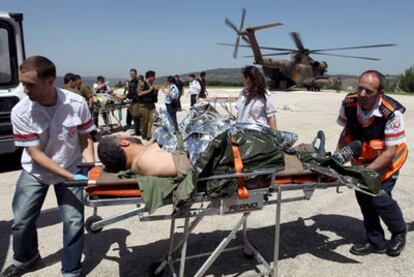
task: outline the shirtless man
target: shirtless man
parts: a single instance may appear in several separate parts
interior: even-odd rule
[[[164,150],[155,142],[151,142],[143,145],[141,141],[135,137],[125,136],[107,136],[102,138],[98,146],[98,156],[101,162],[105,165],[105,169],[110,172],[118,172],[124,170],[130,169],[143,176],[176,177],[184,177],[191,168],[191,163],[185,152],[179,151],[171,153]]]

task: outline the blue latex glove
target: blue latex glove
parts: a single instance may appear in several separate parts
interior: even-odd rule
[[[88,179],[87,177],[81,174],[77,174],[74,176],[74,180],[77,181],[87,181]]]

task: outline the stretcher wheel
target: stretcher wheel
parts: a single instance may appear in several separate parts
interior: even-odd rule
[[[161,263],[159,262],[155,262],[157,263],[152,263],[148,268],[148,276],[153,277],[159,277],[164,275],[165,267],[164,267],[160,273],[156,274],[155,271],[157,270]]]
[[[88,217],[85,222],[85,229],[86,229],[88,233],[98,233],[102,231],[103,227],[102,227],[98,229],[92,229],[92,224],[96,222],[100,221],[103,219],[99,216],[97,215],[93,215],[89,217]]]
[[[250,259],[251,259],[255,256],[253,252],[247,245],[243,245],[242,248],[242,252],[245,257],[245,258]],[[253,245],[251,245],[255,248],[257,248]]]

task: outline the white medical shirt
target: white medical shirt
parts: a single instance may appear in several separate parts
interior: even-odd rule
[[[266,99],[257,98],[253,99],[246,105],[245,91],[242,91],[239,96],[238,102],[236,104],[236,109],[238,110],[237,119],[237,123],[241,122],[244,123],[252,123],[264,125],[268,126],[267,118],[274,116],[277,114],[275,103],[272,96],[268,90],[266,93]]]
[[[201,88],[200,83],[196,80],[192,80],[194,81],[189,82],[189,91],[191,95],[196,95],[200,92]]]
[[[74,174],[79,170],[77,166],[82,160],[82,155],[78,133],[87,133],[95,129],[95,127],[86,102],[82,96],[66,90],[55,88],[57,93],[57,103],[51,107],[46,107],[32,101],[26,96],[13,108],[11,116],[13,128],[13,134],[15,145],[19,147],[25,147],[21,160],[22,168],[35,177],[39,182],[47,184],[57,184],[64,179],[48,171],[32,161],[31,156],[28,154],[27,147],[32,146],[39,145],[41,149],[46,155],[63,168]]]

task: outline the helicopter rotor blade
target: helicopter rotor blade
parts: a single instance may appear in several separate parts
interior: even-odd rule
[[[263,25],[253,27],[245,28],[249,30],[254,30],[254,31],[270,28],[283,25],[283,23],[280,23],[276,22],[274,23]]]
[[[292,32],[291,35],[292,39],[294,40],[295,44],[298,49],[299,50],[301,51],[305,49],[304,47],[301,39],[299,33],[295,32]]]
[[[317,55],[334,56],[339,57],[352,58],[356,59],[373,60],[377,61],[381,60],[377,58],[363,57],[357,56],[341,55],[335,54],[321,53],[317,52],[319,53],[314,53],[312,54]]]
[[[238,35],[239,31],[235,24],[227,18],[225,20],[225,24],[235,31]]]
[[[262,54],[263,57],[268,56],[277,56],[288,55],[292,53],[293,52],[279,52],[281,53],[276,53]],[[251,55],[249,56],[243,56],[243,58],[248,58],[255,57]]]
[[[322,51],[328,51],[345,50],[356,49],[371,48],[388,47],[397,46],[397,44],[376,44],[374,45],[367,45],[359,46],[345,47],[335,48],[319,49],[311,50],[310,53],[314,53]]]
[[[240,41],[240,36],[238,36],[236,40],[236,42],[233,54],[233,58],[236,59],[237,57],[238,50]]]
[[[296,52],[298,51],[294,49],[283,48],[265,47],[259,47],[260,49],[265,50],[281,51],[285,51]],[[227,46],[235,46],[235,44],[225,43],[217,43],[218,45]],[[247,48],[251,48],[251,46],[249,45],[239,45],[239,47]],[[242,37],[243,39],[243,36]]]
[[[242,31],[244,26],[245,19],[246,13],[246,9],[244,8],[243,7],[242,12],[241,21],[239,31]]]

